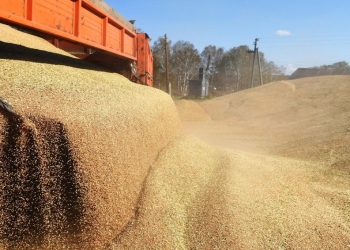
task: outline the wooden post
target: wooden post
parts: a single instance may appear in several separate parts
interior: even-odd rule
[[[261,66],[259,52],[258,47],[257,50],[258,62],[259,70],[260,80],[260,84],[263,85],[262,75],[261,70]]]
[[[166,88],[167,92],[171,97],[171,85],[169,81],[169,59],[168,57],[169,53],[169,49],[167,40],[167,36],[165,33],[165,52],[166,68]]]
[[[257,41],[260,39],[256,38],[254,44],[254,52],[253,52],[254,54],[252,67],[251,80],[251,88],[255,87],[253,86],[254,72],[255,61],[257,50]]]

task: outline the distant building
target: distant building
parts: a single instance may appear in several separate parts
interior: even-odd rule
[[[204,97],[208,96],[209,82],[208,78],[203,68],[199,68],[199,72],[198,79],[196,80],[190,80],[189,83],[189,91],[188,95],[191,96],[200,97]]]
[[[330,75],[350,75],[350,69],[341,69],[321,68],[298,68],[294,73],[290,75],[289,79],[295,79],[307,77],[321,76]]]

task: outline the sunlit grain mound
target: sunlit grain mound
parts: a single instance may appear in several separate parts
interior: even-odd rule
[[[348,127],[349,77],[313,78],[287,82],[278,82],[204,102],[179,101],[177,105],[185,133],[197,134],[200,139],[189,136],[180,136],[180,119],[175,106],[169,96],[154,89],[133,84],[124,78],[79,60],[53,47],[39,38],[24,34],[5,26],[0,26],[0,95],[12,104],[15,113],[1,109],[0,172],[0,249],[347,249],[350,240],[349,175],[333,166],[345,166],[347,135],[344,130]],[[321,161],[323,154],[317,154],[327,145],[328,158]],[[202,140],[230,149],[213,147]],[[292,156],[298,159],[282,157],[275,154]],[[8,107],[0,99],[0,106]],[[319,161],[309,161],[312,157]]]
[[[100,249],[107,246],[123,229],[134,215],[136,206],[145,179],[152,164],[161,150],[180,133],[180,125],[175,106],[169,96],[160,91],[147,87],[134,84],[118,74],[105,72],[101,69],[72,57],[39,38],[15,30],[7,26],[0,25],[0,96],[10,102],[18,116],[14,117],[2,114],[0,118],[1,128],[1,168],[0,247],[12,249],[23,249],[27,247],[50,249]]]
[[[223,219],[226,212],[221,210],[226,204],[228,196],[226,196],[226,171],[231,168],[229,156],[225,153],[192,137],[181,137],[170,144],[166,149],[162,151],[152,168],[145,184],[145,188],[138,207],[138,215],[113,245],[113,249],[193,249],[201,245],[203,249],[212,249],[212,246],[223,246],[232,247],[232,232],[225,232],[220,228],[206,228],[207,223],[213,223],[220,227],[226,223]],[[229,245],[225,242],[220,242],[224,236],[228,237]],[[204,206],[214,204],[219,211]],[[217,238],[213,238],[208,232],[216,233]],[[206,214],[205,210],[211,214]]]
[[[223,146],[254,150],[258,146],[260,151],[277,153],[287,156],[300,157],[304,159],[326,159],[330,157],[339,158],[341,153],[348,155],[349,150],[348,145],[350,134],[350,76],[324,76],[322,77],[307,78],[289,81],[281,81],[268,84],[252,89],[243,91],[198,103],[211,117],[216,124],[215,128],[208,123],[196,127],[197,134],[204,138],[214,133]],[[187,109],[181,111],[189,116],[198,114],[196,110]],[[191,126],[195,128],[195,124],[187,123],[184,127]]]
[[[274,155],[249,153],[254,146],[266,147],[271,151],[276,143],[282,144],[304,136],[312,136],[313,133],[301,133],[290,120],[284,120],[288,117],[290,105],[294,105],[299,112],[308,107],[305,94],[299,93],[302,97],[291,97],[296,91],[293,84],[286,82],[280,82],[203,102],[176,101],[185,133],[192,133],[207,141],[231,149],[227,151],[221,150],[192,137],[182,137],[174,141],[161,152],[157,160],[153,165],[138,204],[137,215],[121,235],[113,242],[112,249],[281,249],[340,249],[347,244],[350,235],[348,205],[348,192],[349,178],[326,160],[322,162],[297,159],[292,159]],[[309,114],[299,114],[299,127],[305,128]],[[316,113],[317,122],[322,122],[323,112]],[[307,149],[303,144],[299,144],[301,152]],[[213,119],[208,119],[206,113],[210,114]],[[270,131],[271,126],[279,129]],[[310,154],[314,152],[308,148]]]
[[[162,151],[154,164],[146,181],[144,190],[137,208],[137,215],[123,232],[113,243],[111,249],[277,249],[281,248],[294,249],[340,249],[348,244],[350,234],[347,207],[348,177],[330,176],[323,166],[305,161],[289,159],[281,157],[251,154],[235,151],[228,153],[192,137],[180,137]],[[328,180],[336,177],[336,185]]]
[[[206,171],[216,165],[209,180],[196,195],[191,204],[181,209],[181,220],[170,212],[165,215],[170,221],[173,217],[184,223],[170,223],[178,234],[166,242],[178,243],[178,248],[182,248],[184,244],[190,249],[343,249],[347,247],[350,237],[349,214],[350,118],[350,78],[345,76],[329,76],[271,83],[263,86],[198,103],[210,116],[212,120],[202,121],[187,119],[182,120],[184,132],[199,137],[208,142],[228,149],[229,156],[219,155],[197,144],[192,146],[192,155],[183,154],[180,158],[191,159],[192,164],[190,169],[196,171],[198,164]],[[187,188],[187,193],[196,189],[199,174],[182,168],[192,176],[192,188],[182,183],[181,174],[177,182],[174,177],[171,182]],[[197,108],[192,110],[195,105],[176,106],[189,116],[197,114]],[[153,220],[151,216],[146,217],[136,225],[142,228]],[[174,188],[173,196],[178,197],[185,193],[183,189]],[[167,206],[177,211],[179,202],[175,202]],[[181,226],[188,229],[185,234],[180,230]],[[201,164],[190,157],[201,159]],[[169,152],[169,158],[174,155]],[[161,227],[166,232],[167,227]],[[153,203],[153,207],[160,207]],[[203,153],[206,157],[200,158]]]
[[[206,112],[199,104],[199,103],[187,100],[180,100],[176,101],[176,106],[181,120],[200,121],[206,121],[211,119],[211,118]]]

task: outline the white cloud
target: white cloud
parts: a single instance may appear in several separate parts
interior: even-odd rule
[[[282,36],[288,36],[292,34],[290,31],[284,30],[277,30],[276,33],[277,35]]]
[[[286,73],[287,75],[291,75],[297,68],[294,66],[292,65],[294,64],[288,64],[286,68]]]

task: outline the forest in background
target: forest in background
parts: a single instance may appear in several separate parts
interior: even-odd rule
[[[217,47],[213,45],[206,46],[201,53],[197,50],[193,44],[187,41],[178,41],[173,44],[171,40],[167,40],[168,48],[168,54],[169,80],[172,94],[176,96],[186,96],[188,93],[188,86],[189,80],[198,79],[199,72],[199,68],[207,68],[207,76],[209,79],[209,95],[216,96],[230,93],[246,89],[251,87],[251,81],[252,65],[254,56],[253,53],[248,53],[249,48],[246,44],[226,50]],[[166,59],[165,46],[166,42],[164,37],[160,37],[153,44],[152,48],[154,60],[154,87],[161,89],[166,91]],[[287,78],[284,67],[278,66],[273,62],[266,59],[263,52],[259,52],[261,68],[262,78],[263,83],[266,83]],[[253,84],[256,86],[260,85],[259,73],[257,59],[255,62]]]
[[[199,72],[199,68],[205,68],[209,82],[209,96],[219,96],[261,85],[259,72],[258,61],[255,58],[254,75],[253,81],[251,81],[253,60],[254,60],[254,53],[249,53],[250,49],[247,45],[242,45],[226,50],[224,48],[213,45],[206,46],[201,53],[197,50],[193,44],[187,41],[178,41],[173,44],[171,40],[166,40],[165,37],[159,37],[153,44],[152,48],[154,60],[154,87],[167,91],[166,80],[166,43],[168,46],[168,62],[169,80],[171,87],[171,92],[173,96],[179,96],[183,97],[188,95],[189,81],[198,79]],[[276,65],[273,61],[268,61],[263,52],[259,51],[259,55],[261,70],[261,79],[263,84],[280,80],[288,79],[289,76],[285,74],[285,67]],[[324,65],[314,68],[340,68],[345,69],[350,68],[349,64],[345,60],[331,65]]]

